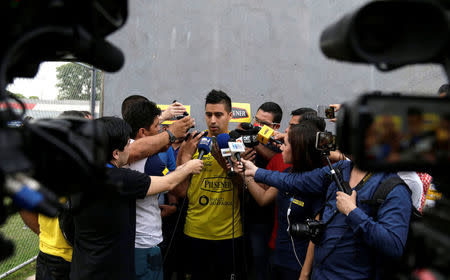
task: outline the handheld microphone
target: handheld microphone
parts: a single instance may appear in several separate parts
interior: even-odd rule
[[[280,145],[284,143],[283,142],[279,140],[277,140],[273,138],[274,131],[275,130],[266,125],[265,125],[261,128],[256,128],[260,130],[259,131],[257,135],[257,139],[260,143],[265,144],[270,143],[268,142],[273,142]]]
[[[246,152],[245,151],[245,145],[244,145],[241,137],[240,136],[239,132],[235,131],[231,131],[229,137],[230,135],[230,138],[228,142],[228,145],[231,152],[236,158],[240,163],[241,161],[240,153]]]
[[[222,134],[220,134],[216,137],[219,148],[221,152],[222,157],[223,157],[227,160],[231,167],[231,173],[234,173],[233,161],[232,163],[231,158],[232,154],[228,144],[230,137],[228,134],[224,133]]]
[[[208,137],[203,137],[200,141],[198,145],[198,150],[199,152],[198,159],[200,159],[200,161],[205,154],[209,154],[211,149],[212,143],[212,139]]]

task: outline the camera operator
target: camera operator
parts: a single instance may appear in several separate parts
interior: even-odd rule
[[[260,206],[264,206],[276,200],[277,208],[277,217],[278,223],[275,249],[272,256],[273,266],[273,273],[274,279],[284,280],[299,279],[305,259],[309,239],[300,239],[292,240],[287,231],[290,222],[302,222],[307,218],[313,217],[321,207],[322,201],[320,197],[304,196],[292,195],[278,191],[277,188],[264,186],[255,182],[252,178],[247,177],[246,183],[250,192]],[[313,122],[309,121],[302,121],[301,125],[292,125],[285,139],[284,143],[281,147],[283,160],[285,164],[293,164],[292,168],[287,168],[282,172],[300,172],[309,171],[324,166],[320,151],[315,149],[315,144],[316,134],[319,130]]]
[[[340,161],[333,166],[341,170],[343,181],[348,183],[353,190],[351,196],[337,190],[336,182],[329,183],[330,167],[325,167],[308,172],[298,173],[283,173],[257,168],[252,162],[243,160],[246,176],[253,177],[255,181],[276,187],[279,191],[303,195],[321,195],[326,194],[326,204],[323,212],[322,219],[327,225],[320,240],[315,249],[312,279],[360,279],[379,278],[382,272],[383,263],[391,259],[400,257],[403,253],[408,231],[411,212],[411,196],[406,185],[400,184],[389,193],[375,215],[371,216],[371,207],[361,201],[370,200],[378,185],[386,179],[398,175],[386,173],[370,173],[360,170],[350,161]]]

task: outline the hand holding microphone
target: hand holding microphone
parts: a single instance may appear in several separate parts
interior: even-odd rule
[[[230,165],[231,173],[234,173],[233,161],[232,163],[231,158],[232,154],[228,144],[230,137],[228,134],[224,133],[223,134],[219,134],[217,137],[217,143],[220,150],[221,154],[222,157],[227,160],[228,164]]]
[[[212,139],[209,137],[203,137],[200,141],[198,145],[198,150],[199,152],[198,159],[202,159],[204,155],[209,154],[211,150],[212,143]]]
[[[241,158],[240,154],[245,152],[245,146],[242,141],[242,139],[237,131],[231,131],[229,137],[230,135],[230,138],[228,142],[228,146],[233,156],[240,162],[241,162]]]

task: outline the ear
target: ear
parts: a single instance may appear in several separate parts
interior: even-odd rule
[[[280,128],[280,124],[276,124],[274,127],[274,130],[278,130]]]
[[[116,148],[113,152],[113,158],[117,160],[119,159],[119,152],[121,152],[117,149]]]
[[[233,115],[233,111],[231,110],[229,114],[228,114],[230,119],[232,119]]]
[[[147,135],[144,133],[147,131],[143,128],[140,128],[137,133],[136,138],[136,139],[141,138]]]

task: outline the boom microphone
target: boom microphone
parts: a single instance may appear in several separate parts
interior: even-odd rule
[[[201,160],[202,158],[205,154],[209,154],[211,149],[212,143],[212,139],[209,137],[203,137],[200,141],[198,147],[199,154],[197,158]]]

